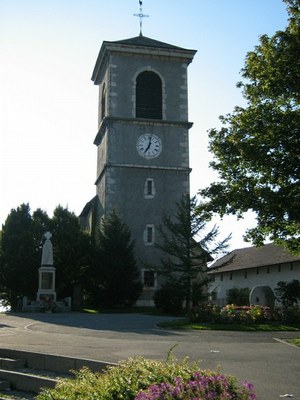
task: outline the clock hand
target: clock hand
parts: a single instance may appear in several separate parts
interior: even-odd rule
[[[148,145],[144,152],[145,153],[148,151],[151,145],[152,140],[152,136],[151,138],[150,136]]]

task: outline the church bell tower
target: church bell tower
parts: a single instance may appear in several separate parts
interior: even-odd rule
[[[114,208],[122,220],[129,226],[135,245],[136,258],[141,268],[141,279],[144,285],[144,289],[139,305],[151,305],[154,291],[159,287],[160,283],[151,272],[143,269],[143,264],[158,264],[162,253],[154,244],[158,240],[157,229],[161,223],[164,212],[170,215],[184,194],[189,194],[189,145],[188,134],[192,124],[188,120],[188,89],[187,68],[197,51],[182,48],[148,38],[141,34],[137,37],[124,40],[103,42],[92,75],[92,80],[99,88],[98,129],[94,142],[97,147],[97,165],[96,196],[93,201],[96,205],[98,222]]]

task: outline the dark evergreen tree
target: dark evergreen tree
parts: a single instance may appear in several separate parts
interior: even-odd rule
[[[34,234],[34,228],[32,218],[30,214],[30,208],[28,204],[22,204],[16,209],[12,209],[5,222],[2,228],[1,237],[0,260],[0,285],[2,298],[10,305],[12,310],[16,310],[19,299],[25,296],[35,298],[38,286],[38,276],[39,260],[38,241]]]
[[[32,216],[33,224],[34,238],[36,242],[37,247],[40,247],[40,251],[42,248],[42,243],[43,236],[47,231],[51,231],[51,219],[45,211],[39,208],[33,212]]]
[[[247,107],[236,107],[232,114],[221,117],[222,126],[221,130],[213,129],[209,132],[210,148],[215,157],[210,166],[219,173],[220,180],[211,184],[208,188],[201,190],[200,194],[208,199],[205,210],[221,215],[234,214],[240,217],[249,210],[253,210],[257,216],[257,227],[246,231],[246,239],[260,246],[267,237],[279,244],[283,244],[294,253],[300,253],[300,165],[299,161],[300,145],[300,0],[284,0],[289,14],[289,24],[285,30],[276,32],[271,38],[264,34],[260,38],[260,44],[252,51],[247,54],[242,76],[246,81],[237,85],[243,89],[243,94],[247,102]]]
[[[54,255],[54,266],[56,270],[56,291],[59,298],[73,296],[73,289],[75,285],[86,284],[85,276],[90,262],[90,239],[87,233],[82,231],[78,220],[75,214],[60,206],[56,207],[52,220],[42,209],[37,209],[31,217],[29,205],[23,204],[16,209],[11,210],[2,229],[0,239],[0,289],[2,296],[11,306],[14,311],[17,306],[18,299],[26,296],[35,301],[38,288],[38,269],[41,265],[42,244],[43,234],[47,231],[51,231]]]
[[[131,239],[131,233],[127,225],[120,219],[115,210],[112,210],[108,217],[103,219],[97,232],[95,256],[93,265],[92,278],[93,285],[92,294],[92,300],[95,305],[108,307],[132,305],[137,301],[142,289],[139,272],[134,253],[134,243]]]
[[[85,275],[89,267],[91,254],[90,239],[89,235],[81,229],[78,217],[72,212],[62,206],[58,206],[54,211],[50,226],[50,230],[52,234],[53,253],[54,259],[54,265],[56,269],[56,290],[58,297],[73,297],[74,286],[85,286]]]
[[[191,305],[192,301],[197,302],[201,299],[201,295],[208,282],[207,273],[207,262],[212,261],[212,256],[226,250],[230,236],[221,241],[217,241],[217,237],[219,233],[218,229],[215,225],[211,230],[207,231],[207,224],[204,218],[196,212],[197,206],[197,200],[194,196],[191,200],[188,196],[183,196],[180,202],[177,203],[175,215],[165,215],[159,229],[159,236],[156,246],[164,252],[166,256],[161,258],[161,264],[158,266],[150,266],[150,268],[158,274],[164,276],[169,284],[176,285],[181,288],[181,292],[185,300],[187,310]]]

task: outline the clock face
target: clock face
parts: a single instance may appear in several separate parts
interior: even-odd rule
[[[157,157],[161,152],[162,148],[161,139],[157,136],[153,134],[143,134],[138,138],[136,147],[139,154],[143,157],[147,159],[149,159]]]

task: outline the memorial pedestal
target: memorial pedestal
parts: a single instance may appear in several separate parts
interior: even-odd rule
[[[37,294],[37,301],[44,302],[56,302],[55,281],[55,267],[51,266],[41,266],[39,269],[39,288]]]

